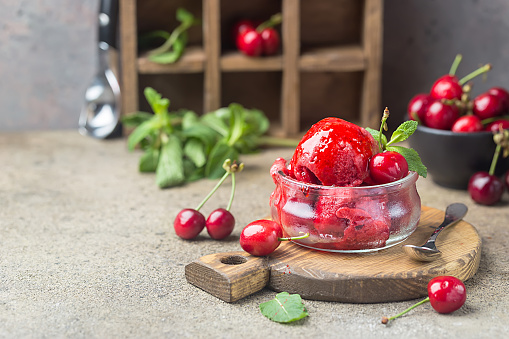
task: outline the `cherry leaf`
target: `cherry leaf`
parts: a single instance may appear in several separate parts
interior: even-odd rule
[[[303,318],[309,315],[302,301],[300,294],[290,294],[287,292],[282,292],[277,294],[274,299],[263,303],[259,306],[261,313],[270,320],[281,323],[289,323]]]

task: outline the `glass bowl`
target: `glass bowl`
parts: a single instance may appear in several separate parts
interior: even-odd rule
[[[273,220],[281,224],[286,237],[296,237],[309,232],[309,237],[292,241],[302,246],[318,250],[333,252],[355,253],[376,251],[393,246],[407,239],[416,229],[420,220],[421,208],[421,202],[416,187],[417,173],[411,172],[403,179],[383,185],[352,187],[341,187],[317,185],[300,182],[286,175],[282,171],[278,171],[274,176],[276,187],[270,197],[271,215]]]

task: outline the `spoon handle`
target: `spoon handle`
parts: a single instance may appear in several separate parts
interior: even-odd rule
[[[467,206],[461,203],[453,203],[448,206],[446,210],[444,220],[441,225],[438,226],[429,238],[428,243],[434,243],[438,236],[441,231],[448,226],[453,224],[461,220],[466,214],[468,210]]]

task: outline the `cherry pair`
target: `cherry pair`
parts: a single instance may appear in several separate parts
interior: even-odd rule
[[[178,213],[174,221],[174,228],[175,232],[180,238],[188,240],[196,238],[205,227],[211,239],[220,240],[226,238],[232,233],[235,225],[235,218],[229,211],[233,201],[235,189],[235,173],[240,172],[243,168],[243,164],[237,164],[229,159],[224,162],[223,167],[226,172],[216,185],[203,200],[196,209],[184,209]],[[227,208],[218,208],[211,213],[206,220],[202,213],[198,212],[201,208],[216,191],[230,174],[232,177],[232,189],[230,199]]]
[[[276,54],[278,52],[280,45],[280,37],[278,32],[273,27],[281,23],[282,17],[280,13],[279,13],[272,16],[268,21],[258,24],[254,21],[248,20],[242,20],[236,23],[233,29],[233,33],[237,48],[244,54],[248,56],[257,57],[263,55],[267,56]]]
[[[481,171],[474,174],[470,179],[468,185],[468,191],[471,197],[476,203],[484,205],[492,205],[500,201],[505,189],[504,186],[509,190],[509,171],[506,173],[503,181],[494,174],[497,162],[502,150],[503,153],[503,158],[509,156],[509,130],[500,128],[498,132],[494,134],[494,141],[497,146],[496,147],[492,162],[489,171]]]

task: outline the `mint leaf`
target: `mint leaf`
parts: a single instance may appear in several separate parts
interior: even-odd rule
[[[389,145],[406,140],[409,137],[414,133],[417,128],[419,122],[411,120],[410,120],[403,122],[393,133],[390,140],[387,144],[388,145]]]
[[[404,156],[407,161],[408,165],[410,171],[414,171],[418,173],[422,177],[426,178],[427,174],[427,168],[422,162],[418,154],[415,150],[411,148],[407,148],[400,146],[388,146],[387,149],[389,151],[394,151],[399,153]]]
[[[380,140],[380,132],[379,130],[375,130],[368,127],[366,128],[365,128],[373,137],[377,142]],[[382,133],[381,138],[382,136],[382,144],[384,145],[381,145],[384,150],[387,144],[387,140],[386,136]]]
[[[152,88],[150,87],[146,87],[144,91],[144,94],[147,101],[155,114],[162,114],[163,112],[167,112],[170,102],[167,98],[162,98],[161,94],[156,91]]]
[[[188,26],[190,26],[194,23],[195,19],[193,15],[189,12],[183,8],[178,8],[176,12],[176,16],[177,20],[184,24]]]
[[[205,165],[206,161],[206,156],[203,144],[198,139],[192,138],[185,143],[184,150],[184,155],[192,161],[196,167],[201,167]]]
[[[144,112],[136,112],[125,117],[124,115],[122,118],[122,122],[124,126],[131,127],[135,127],[146,121],[151,119],[154,115],[150,113]]]
[[[129,150],[132,151],[138,143],[139,143],[145,138],[151,134],[151,133],[156,132],[157,128],[155,121],[151,119],[146,121],[142,123],[129,135],[127,145]]]
[[[208,158],[205,170],[205,176],[211,179],[216,179],[221,177],[224,173],[224,169],[222,166],[226,159],[238,160],[238,151],[234,148],[230,146],[223,141],[219,141],[212,149]]]
[[[178,185],[185,182],[183,162],[183,153],[180,141],[175,135],[169,135],[167,141],[162,146],[158,165],[156,171],[156,182],[159,187],[164,188]]]
[[[290,294],[287,292],[281,292],[272,300],[263,303],[259,305],[261,313],[270,320],[281,323],[289,323],[303,318],[309,315],[302,301],[300,294]]]
[[[244,108],[238,104],[230,104],[229,108],[231,112],[230,121],[230,133],[228,139],[228,146],[232,146],[241,138],[243,134],[244,118]]]
[[[169,64],[174,63],[179,60],[179,58],[183,55],[187,41],[187,33],[183,32],[179,37],[175,39],[170,51],[157,54],[153,54],[149,55],[149,60],[156,63],[163,64]]]
[[[139,171],[142,172],[154,172],[156,171],[159,160],[159,156],[160,152],[159,149],[149,148],[143,153],[139,161]]]

